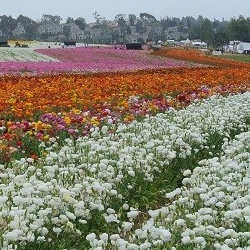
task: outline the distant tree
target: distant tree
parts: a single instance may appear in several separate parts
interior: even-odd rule
[[[126,16],[124,14],[120,14],[118,15],[114,18],[118,20],[117,21],[120,31],[121,36],[123,39],[124,40],[125,38],[127,29],[126,28],[126,21],[124,17]]]
[[[243,42],[250,42],[250,20],[249,18],[245,19],[241,14],[238,19],[234,18],[231,18],[229,23],[228,28],[229,36],[231,40],[239,40]]]
[[[192,26],[196,25],[196,19],[190,16],[188,16],[183,18],[182,17],[182,21],[187,27],[189,30]]]
[[[214,36],[214,42],[213,40],[214,45],[219,46],[217,47],[228,44],[229,42],[229,37],[227,32],[225,31],[218,31],[220,32],[216,32]]]
[[[95,11],[93,14],[96,24],[102,23],[101,22],[101,18],[100,14],[99,14]]]
[[[47,22],[51,22],[55,24],[60,24],[60,23],[62,19],[60,16],[55,15],[55,16],[48,14],[43,14],[41,21],[41,22],[45,23]]]
[[[189,30],[192,26],[190,19],[187,19],[187,27]]]
[[[5,15],[1,16],[0,17],[0,24],[1,30],[6,37],[7,39],[11,37],[12,35],[12,29],[13,31],[16,27],[17,23],[16,19],[12,18],[12,16],[8,16]]]
[[[141,37],[140,36],[137,40],[137,42],[141,43],[145,43],[145,40]]]
[[[175,19],[169,17],[165,17],[163,18],[162,18],[160,22],[161,22],[162,27],[164,31],[167,30],[168,27],[172,27],[177,26],[177,23]]]
[[[128,17],[128,19],[130,26],[134,26],[135,25],[136,17],[134,14],[129,14]]]
[[[126,28],[125,26],[126,31],[126,35],[130,35],[131,33],[131,29],[129,24],[126,24]]]
[[[204,19],[202,15],[199,15],[196,21],[197,26],[198,25],[201,25],[203,23]]]
[[[192,40],[200,39],[201,33],[201,26],[196,24],[197,25],[192,26],[189,31],[188,33],[188,37],[191,41]]]
[[[69,25],[65,25],[63,28],[63,33],[67,41],[70,39],[70,26]]]
[[[76,25],[78,25],[81,30],[85,30],[86,24],[86,22],[84,18],[80,17],[78,18],[74,21]]]
[[[166,31],[169,26],[168,21],[166,18],[164,18],[160,20],[163,31],[163,32]]]
[[[176,24],[173,26],[178,26],[180,24],[181,20],[180,18],[174,17],[173,16],[172,21]]]
[[[67,24],[75,22],[74,18],[70,17],[67,17],[66,21],[66,25]]]
[[[205,42],[209,45],[211,45],[214,39],[214,33],[212,23],[209,19],[205,18],[201,24],[200,37],[201,40]]]
[[[216,25],[215,24],[216,28],[214,28],[214,21],[213,23],[213,27],[215,32],[214,37],[214,42],[213,40],[214,45],[219,47],[220,46],[225,45],[229,43],[229,36],[228,21],[220,21],[216,20],[217,24]]]
[[[188,31],[188,29],[186,25],[181,21],[180,23],[179,21],[178,28],[178,32],[180,32],[184,33]]]
[[[36,35],[38,26],[38,23],[34,21],[28,17],[27,16],[19,15],[17,18],[17,23],[21,23],[24,27],[25,31],[25,37],[30,40],[34,39]]]
[[[120,35],[119,30],[115,29],[117,30],[114,30],[111,32],[112,38],[114,44],[120,43]]]
[[[137,20],[136,24],[135,22],[136,32],[141,34],[145,32],[146,30],[146,28],[141,20]]]
[[[153,15],[146,13],[140,13],[140,18],[149,22],[150,23],[157,22],[157,20]]]
[[[214,19],[214,21],[212,23],[213,28],[215,32],[219,29],[220,23],[218,20]]]
[[[118,24],[119,25],[119,23],[118,23],[120,18],[121,19],[123,19],[126,23],[126,15],[124,14],[118,14],[115,16],[115,20]]]

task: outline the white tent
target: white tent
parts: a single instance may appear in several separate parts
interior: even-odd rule
[[[242,42],[240,42],[237,46],[237,53],[244,53],[246,51],[250,51],[250,43]]]

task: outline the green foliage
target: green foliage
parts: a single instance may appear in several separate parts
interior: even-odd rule
[[[210,45],[210,43],[211,45],[214,39],[214,33],[212,23],[209,19],[205,18],[201,25],[201,32],[200,36],[201,40],[206,42],[206,43]]]
[[[220,57],[233,60],[244,62],[249,62],[250,64],[250,56],[246,54],[224,54],[220,56]]]
[[[250,18],[244,18],[243,16],[239,16],[239,18],[238,19],[234,18],[231,18],[228,27],[229,36],[231,40],[238,40],[244,42],[249,42],[250,40]]]

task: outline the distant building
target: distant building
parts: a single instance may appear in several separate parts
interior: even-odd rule
[[[18,22],[16,27],[12,32],[12,34],[15,36],[20,36],[24,34],[25,34],[25,29],[23,24],[19,23]]]
[[[40,35],[43,34],[50,34],[52,35],[61,34],[63,33],[63,29],[64,25],[62,24],[57,24],[50,22],[48,22],[48,23],[40,25],[38,28],[38,32]]]
[[[199,41],[192,41],[192,44],[193,48],[206,49],[207,49],[207,43]]]
[[[244,42],[240,42],[237,46],[237,53],[239,53],[250,54],[250,43]]]

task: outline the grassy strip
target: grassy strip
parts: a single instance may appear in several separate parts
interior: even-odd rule
[[[229,59],[242,62],[250,62],[250,57],[249,55],[239,54],[224,54],[220,56],[219,57],[227,59]]]

